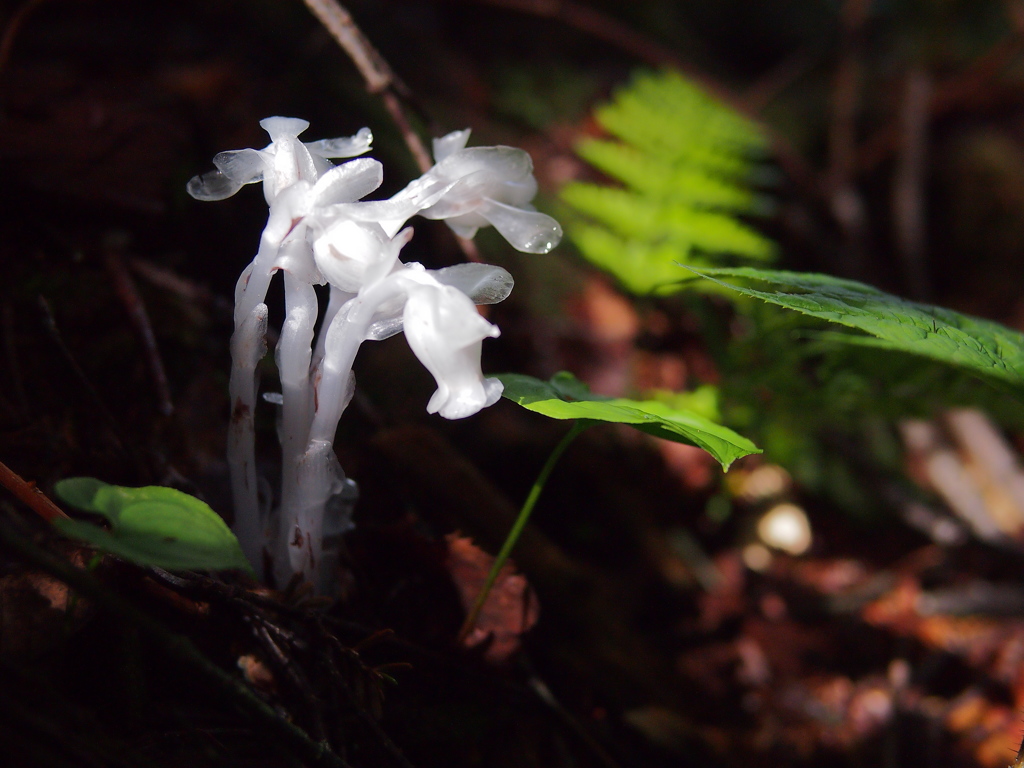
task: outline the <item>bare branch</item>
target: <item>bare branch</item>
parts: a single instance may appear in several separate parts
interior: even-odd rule
[[[421,172],[426,172],[432,165],[431,157],[419,135],[412,129],[399,96],[408,96],[408,90],[396,76],[390,66],[355,23],[348,11],[335,0],[303,0],[307,6],[351,59],[364,79],[368,92],[382,96],[385,106],[402,135]]]

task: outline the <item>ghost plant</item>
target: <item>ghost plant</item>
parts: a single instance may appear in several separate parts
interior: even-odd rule
[[[235,510],[235,530],[249,561],[261,576],[269,559],[279,583],[299,573],[322,591],[329,585],[331,552],[324,547],[325,536],[335,536],[350,526],[345,477],[332,448],[337,424],[353,393],[352,365],[360,344],[404,332],[411,348],[435,379],[437,388],[426,409],[449,419],[465,418],[498,401],[502,384],[481,374],[481,342],[500,331],[476,312],[474,305],[500,302],[512,291],[512,277],[500,267],[469,263],[432,271],[400,260],[400,251],[414,233],[403,224],[414,215],[443,220],[460,236],[472,237],[480,227],[493,225],[518,251],[548,253],[562,237],[559,223],[529,206],[537,188],[527,152],[506,146],[467,148],[468,129],[434,140],[435,166],[388,200],[364,201],[382,183],[383,167],[374,159],[357,157],[369,150],[372,138],[368,128],[349,138],[302,142],[298,137],[309,124],[296,118],[272,117],[260,122],[272,140],[266,148],[222,152],[213,159],[217,170],[191,179],[187,191],[198,200],[226,199],[247,184],[261,182],[270,213],[255,257],[241,274],[236,286],[230,388],[232,407],[228,454]],[[283,392],[264,396],[280,405],[278,433],[282,452],[281,494],[277,508],[261,503],[255,459],[254,413],[258,389],[257,366],[267,350],[267,292],[275,271],[284,275],[285,317],[274,354]],[[328,298],[322,307],[313,286],[329,284]],[[331,159],[354,158],[335,166]]]

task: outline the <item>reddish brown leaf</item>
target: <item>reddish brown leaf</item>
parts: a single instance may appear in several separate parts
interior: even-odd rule
[[[481,611],[475,627],[464,641],[465,647],[472,648],[485,644],[484,657],[492,663],[501,663],[507,660],[518,650],[521,636],[535,624],[539,616],[539,608],[536,598],[524,576],[515,572],[513,564],[510,560],[502,569]],[[463,607],[468,612],[479,594],[494,562],[494,557],[477,547],[469,538],[454,533],[446,536],[447,554],[445,564],[459,593]]]

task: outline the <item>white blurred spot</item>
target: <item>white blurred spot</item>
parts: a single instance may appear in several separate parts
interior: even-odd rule
[[[762,542],[768,546],[795,555],[801,555],[809,549],[812,539],[810,524],[806,515],[801,508],[791,503],[782,503],[771,508],[758,522],[757,533]]]

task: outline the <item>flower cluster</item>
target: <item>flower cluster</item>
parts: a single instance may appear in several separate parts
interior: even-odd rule
[[[528,153],[508,146],[466,148],[469,130],[455,132],[434,141],[435,166],[388,200],[363,200],[383,183],[383,166],[374,159],[359,157],[370,149],[372,137],[368,128],[348,138],[303,142],[298,138],[309,124],[297,118],[271,117],[260,122],[272,139],[268,147],[222,152],[214,158],[215,171],[191,179],[187,192],[199,200],[223,200],[250,183],[261,182],[270,213],[255,258],[241,274],[236,289],[230,389],[233,407],[228,447],[238,538],[259,573],[268,554],[279,580],[300,573],[322,590],[331,576],[323,539],[346,528],[348,511],[342,502],[347,482],[331,447],[338,422],[353,393],[352,365],[360,344],[404,331],[410,347],[438,384],[426,410],[453,419],[466,417],[496,402],[503,390],[499,380],[484,378],[479,365],[482,340],[500,334],[473,306],[501,301],[512,291],[512,277],[500,267],[469,263],[434,271],[400,260],[400,251],[413,235],[404,225],[414,215],[443,220],[461,237],[472,237],[480,227],[492,226],[520,251],[545,254],[557,244],[562,235],[559,223],[529,206],[537,187]],[[275,352],[283,392],[271,398],[281,406],[279,434],[283,461],[280,506],[261,505],[255,463],[254,413],[258,389],[257,366],[266,351],[267,290],[275,273],[284,275],[286,316]],[[329,284],[329,301],[321,308],[313,285]],[[314,340],[314,325],[322,314],[321,331]],[[335,166],[331,159],[354,158]]]

